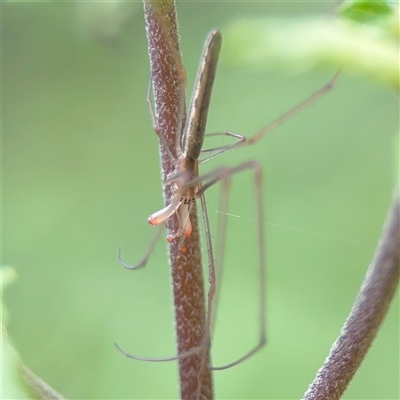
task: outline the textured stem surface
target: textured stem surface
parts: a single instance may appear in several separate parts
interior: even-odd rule
[[[307,400],[331,400],[340,399],[354,375],[360,366],[378,331],[388,310],[391,301],[395,293],[399,280],[400,258],[400,210],[398,190],[397,190],[372,262],[371,263],[355,303],[339,337],[332,347],[330,353],[302,399]]]
[[[182,82],[182,65],[180,56],[175,4],[173,1],[150,1],[144,0],[144,6],[148,41],[156,116],[158,130],[164,138],[172,153],[176,154],[175,146],[177,130],[182,128],[186,113],[185,106],[184,92]],[[185,253],[181,252],[182,244],[180,238],[174,239],[170,245],[170,255],[174,297],[174,302],[178,349],[179,354],[184,353],[201,344],[205,333],[205,300],[201,258],[199,229],[196,209],[194,205],[190,217],[193,228],[191,235],[184,242]],[[181,398],[187,400],[193,400],[197,398],[199,376],[204,353],[179,360],[181,390]],[[209,368],[203,368],[201,379],[201,399],[212,399],[213,395],[211,374]],[[163,183],[168,175],[174,170],[174,164],[170,159],[168,153],[160,142],[160,147]],[[175,215],[169,219],[168,228],[175,233],[179,227]],[[171,193],[169,185],[164,185],[165,203],[169,203]]]

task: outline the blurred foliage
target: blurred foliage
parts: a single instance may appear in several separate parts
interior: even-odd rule
[[[115,0],[114,1],[98,2],[95,7],[91,2],[77,2],[75,6],[75,16],[77,23],[81,28],[81,32],[98,41],[104,45],[111,46],[119,41],[122,36],[132,22],[132,16],[138,9],[140,10],[142,5],[140,1],[132,2],[122,2]]]
[[[0,267],[0,295],[2,300],[2,298],[3,292],[5,288],[14,282],[17,278],[17,273],[15,269],[9,266],[4,266]],[[6,318],[2,312],[3,317],[2,322],[2,323],[6,324],[7,322]]]
[[[167,356],[175,354],[166,244],[161,241],[145,270],[129,273],[116,262],[116,250],[121,247],[128,262],[140,259],[153,234],[145,218],[162,206],[157,142],[145,102],[149,73],[144,24],[140,3],[3,2],[3,21],[3,120],[3,262],[18,266],[18,281],[3,294],[9,311],[8,330],[22,359],[36,374],[69,398],[177,398],[176,365],[133,362],[123,357],[113,347],[115,341],[132,353],[148,356]],[[265,177],[268,271],[268,347],[240,366],[215,374],[217,398],[300,398],[324,359],[350,309],[376,245],[398,175],[398,100],[391,91],[347,74],[349,70],[392,85],[396,83],[393,74],[393,33],[384,35],[377,23],[351,27],[345,23],[334,23],[334,39],[322,35],[327,4],[298,2],[286,3],[181,2],[178,6],[183,57],[191,89],[204,39],[212,28],[221,28],[224,38],[222,57],[226,62],[237,56],[239,65],[257,60],[258,69],[234,69],[222,62],[218,70],[208,126],[209,133],[229,129],[249,136],[324,84],[339,65],[346,65],[334,91],[268,136],[257,146],[226,154],[201,166],[203,173],[223,164],[232,165],[253,158],[262,162]],[[257,339],[256,245],[252,182],[247,175],[235,177],[231,196],[226,258],[213,353],[215,364],[227,363],[246,352]],[[344,398],[398,398],[399,304],[395,301],[374,345]],[[267,37],[257,22],[249,24],[240,37],[225,25],[244,16],[268,15],[275,24]],[[218,208],[218,190],[206,194],[213,232]],[[295,77],[281,74],[288,67],[309,72]],[[348,35],[351,29],[364,47],[357,49]],[[312,66],[330,68],[328,73],[309,71]],[[294,15],[313,24],[292,23]],[[264,41],[273,43],[267,59]],[[365,67],[356,59],[370,55]],[[265,70],[269,64],[279,65],[279,71]],[[278,37],[278,29],[286,30],[287,38]],[[246,61],[238,51],[248,51]],[[9,398],[25,398],[20,392]],[[3,367],[8,363],[4,349]],[[260,36],[250,40],[252,32]]]
[[[1,399],[21,399],[28,398],[26,392],[22,389],[21,380],[19,372],[19,360],[13,347],[9,343],[7,335],[3,326],[2,325],[1,340],[1,361],[2,365],[1,372],[2,383],[1,392]]]
[[[399,89],[399,58],[398,29],[399,17],[398,8],[382,2],[352,2],[351,4],[345,3],[342,7],[342,13],[346,18],[369,23],[364,26],[347,20],[333,19],[329,21],[318,16],[309,18],[299,17],[282,19],[267,18],[249,19],[238,19],[229,26],[227,35],[229,39],[226,44],[227,54],[231,63],[251,67],[264,68],[269,65],[294,71],[303,71],[313,68],[343,68],[346,72],[367,77]],[[392,34],[395,29],[397,34]]]
[[[352,0],[343,2],[339,8],[339,15],[349,19],[350,20],[359,22],[364,23],[375,23],[380,20],[389,18],[396,15],[397,3],[392,1],[382,0]]]
[[[26,394],[21,387],[22,382],[19,376],[18,369],[19,362],[17,354],[9,342],[6,330],[7,323],[9,318],[7,310],[3,304],[3,292],[5,288],[14,282],[17,278],[17,274],[15,269],[9,266],[5,266],[0,268],[0,283],[1,333],[1,399],[12,399],[25,398]]]

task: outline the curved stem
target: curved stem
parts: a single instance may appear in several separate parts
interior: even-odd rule
[[[331,400],[340,399],[351,380],[361,364],[374,339],[387,312],[399,281],[400,257],[400,210],[398,189],[395,196],[373,259],[369,267],[359,293],[348,318],[345,323],[339,337],[333,345],[329,354],[314,380],[304,395],[303,400]]]

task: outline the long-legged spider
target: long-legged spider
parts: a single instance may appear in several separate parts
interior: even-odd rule
[[[206,367],[206,356],[211,340],[211,327],[214,297],[216,292],[216,278],[212,243],[204,194],[212,186],[221,181],[222,186],[221,195],[220,234],[222,238],[218,251],[222,259],[224,250],[226,227],[226,216],[231,176],[249,169],[253,174],[255,190],[255,200],[258,244],[259,302],[260,325],[258,343],[242,357],[226,365],[218,367],[210,366],[214,371],[231,367],[245,360],[261,349],[266,344],[266,324],[265,311],[266,295],[265,284],[266,276],[265,243],[262,189],[262,170],[259,162],[252,160],[233,167],[222,167],[203,175],[199,175],[199,164],[210,159],[223,152],[235,148],[256,143],[269,132],[328,92],[335,84],[338,73],[323,87],[300,103],[249,138],[229,131],[211,134],[233,137],[235,141],[232,145],[202,150],[209,106],[222,40],[221,34],[217,29],[210,33],[206,42],[192,98],[188,116],[182,135],[178,135],[181,131],[183,110],[177,129],[178,133],[174,152],[169,148],[163,135],[157,125],[149,96],[149,104],[156,133],[174,165],[174,172],[167,177],[166,185],[171,185],[172,195],[167,206],[151,215],[147,220],[152,226],[163,225],[172,215],[176,214],[179,224],[179,229],[167,235],[167,241],[180,240],[182,253],[186,250],[183,244],[183,239],[191,235],[192,227],[190,219],[190,211],[196,199],[201,199],[209,263],[209,287],[206,320],[206,332],[201,345],[177,356],[166,358],[151,358],[138,356],[127,353],[117,345],[118,349],[131,358],[146,361],[169,361],[188,357],[203,351],[202,368]],[[159,228],[143,258],[137,265],[132,266],[125,263],[118,251],[118,260],[126,269],[135,270],[145,266],[163,230]],[[184,70],[182,65],[178,74],[180,78],[181,92],[183,96],[185,85]],[[199,160],[201,152],[211,154],[203,160]],[[199,379],[199,389],[201,384]]]

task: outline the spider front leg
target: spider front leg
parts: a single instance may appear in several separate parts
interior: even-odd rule
[[[318,100],[333,89],[341,72],[340,68],[331,79],[324,85],[318,90],[306,98],[301,102],[280,116],[251,136],[246,138],[241,145],[252,145],[256,143],[263,138],[266,134],[270,132],[282,124],[293,116],[300,112]]]
[[[207,137],[214,136],[228,136],[236,139],[233,144],[225,146],[220,146],[208,149],[203,149],[200,154],[210,153],[214,153],[200,161],[202,163],[210,160],[220,154],[235,148],[255,144],[267,134],[301,111],[309,106],[333,89],[339,76],[341,71],[339,69],[329,81],[318,90],[306,98],[301,102],[277,118],[254,134],[249,137],[229,131],[206,134]]]

